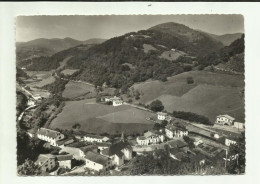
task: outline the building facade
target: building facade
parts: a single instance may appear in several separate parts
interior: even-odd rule
[[[112,164],[111,160],[107,157],[104,156],[97,153],[92,152],[88,152],[85,156],[85,163],[86,161],[85,167],[89,168],[87,169],[98,171],[103,170],[107,170],[111,168]]]
[[[232,126],[235,119],[235,118],[232,117],[228,115],[221,115],[217,116],[215,123],[219,125],[223,125],[221,126],[225,125]]]
[[[65,138],[64,134],[60,133],[60,132],[49,129],[44,128],[40,128],[39,130],[38,128],[37,134],[37,138],[45,141],[50,143],[50,145],[54,146],[58,146],[57,141],[61,140]]]
[[[143,145],[158,144],[164,142],[165,138],[163,134],[155,133],[151,131],[147,131],[149,132],[144,133],[144,136],[138,136],[136,139],[136,140],[138,144],[139,145]]]
[[[53,169],[54,169],[57,164],[56,159],[57,158],[53,155],[49,154],[40,154],[38,157],[38,158],[35,164],[38,165],[41,170],[41,171],[45,172],[49,172]]]
[[[183,128],[177,127],[171,124],[170,124],[166,126],[165,129],[166,136],[171,139],[174,138],[183,138],[181,137],[186,136],[188,135],[188,131],[187,130]]]

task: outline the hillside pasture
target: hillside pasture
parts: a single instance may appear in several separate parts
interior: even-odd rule
[[[27,74],[31,77],[38,77],[36,78],[40,80],[38,80],[34,82],[33,83],[34,79],[31,79],[31,82],[30,82],[26,84],[30,87],[36,87],[40,88],[46,85],[53,83],[55,80],[56,79],[52,76],[53,70],[51,71],[26,71]]]
[[[61,71],[62,74],[67,75],[71,75],[79,70],[76,69],[65,69]]]
[[[81,96],[85,96],[91,98],[96,96],[95,87],[88,85],[84,83],[70,81],[66,84],[65,89],[62,94],[63,97],[66,98],[76,98]]]
[[[153,123],[146,122],[145,117],[145,112],[143,115],[144,120],[142,121],[136,121],[133,115],[128,115],[130,111],[137,113],[137,120],[139,117],[139,120],[142,113],[137,111],[143,111],[141,110],[133,110],[132,107],[125,105],[114,107],[110,105],[96,104],[94,99],[86,99],[88,100],[74,101],[67,101],[63,110],[50,124],[50,128],[71,129],[74,124],[77,123],[81,124],[81,130],[91,133],[103,133],[105,132],[113,134],[120,133],[124,131],[127,133],[137,133],[137,132],[141,133],[145,130],[147,130],[153,126]],[[127,121],[127,123],[120,120],[122,118]],[[122,117],[120,114],[121,111],[124,115]],[[113,120],[112,116],[114,116],[116,121]]]
[[[149,44],[143,44],[143,48],[145,53],[147,53],[152,50],[158,50],[156,48]]]
[[[169,50],[171,51],[165,51],[162,53],[160,57],[168,60],[173,61],[177,60],[180,56],[183,56],[187,54],[181,51],[175,50],[176,51]]]
[[[156,99],[160,99],[168,112],[177,111],[184,111],[197,113],[203,115],[207,117],[212,121],[214,121],[216,116],[220,114],[228,114],[234,117],[239,121],[244,121],[244,104],[243,100],[240,95],[240,90],[244,88],[244,77],[241,75],[235,75],[215,73],[203,71],[193,71],[184,73],[168,78],[168,81],[164,82],[156,81],[151,81],[137,84],[133,85],[133,88],[140,91],[141,95],[142,94],[139,101],[145,104],[149,104]],[[187,84],[186,78],[191,76],[194,80],[194,84]]]

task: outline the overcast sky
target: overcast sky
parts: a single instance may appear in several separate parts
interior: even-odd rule
[[[244,33],[244,21],[242,15],[130,15],[124,16],[120,15],[118,16],[21,16],[17,18],[16,27],[16,41],[27,41],[39,38],[61,38],[70,37],[79,40],[86,40],[92,38],[104,38],[106,39],[122,35],[128,32],[136,31],[149,28],[161,23],[172,22],[180,23],[192,28],[219,35],[230,33]]]

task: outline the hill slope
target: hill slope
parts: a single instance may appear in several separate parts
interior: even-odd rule
[[[233,34],[228,34],[220,35],[216,35],[210,34],[211,36],[222,43],[223,45],[228,46],[233,42],[238,39],[242,37],[243,33],[235,33]]]
[[[26,42],[17,42],[16,45],[17,61],[19,61],[36,57],[45,56],[50,56],[60,51],[82,44],[97,44],[101,43],[106,40],[96,38],[87,40],[85,41],[81,41],[70,38],[66,37],[68,38],[60,39],[56,38],[50,39],[41,38]]]

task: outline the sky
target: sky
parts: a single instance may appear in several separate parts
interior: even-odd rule
[[[93,38],[99,38],[108,39],[113,37],[122,35],[129,32],[137,31],[147,29],[158,24],[169,22],[174,22],[183,24],[191,28],[196,29],[210,33],[219,35],[233,33],[244,33],[244,20],[242,15],[108,15],[104,16],[19,16],[16,20],[16,42],[24,42],[40,38],[63,38],[68,37],[79,40],[85,40]]]

